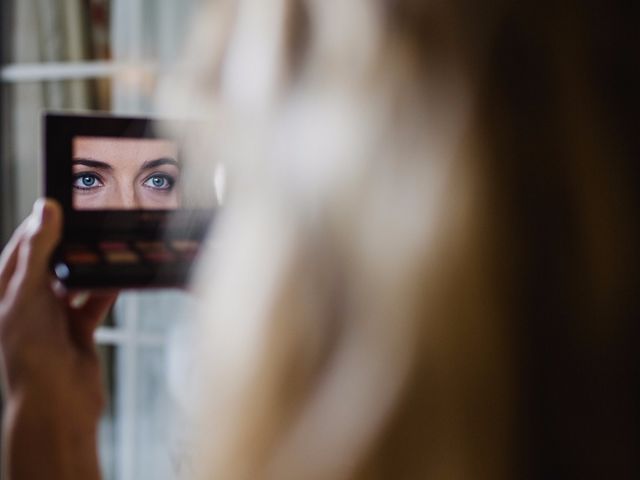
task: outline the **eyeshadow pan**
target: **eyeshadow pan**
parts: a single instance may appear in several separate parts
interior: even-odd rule
[[[73,250],[66,253],[65,256],[66,261],[72,264],[86,264],[84,265],[93,264],[97,264],[100,260],[98,255],[88,250]]]
[[[93,247],[85,243],[73,243],[65,246],[65,250],[69,252],[73,251],[74,252],[89,252],[93,251]]]
[[[152,262],[157,263],[170,262],[175,260],[175,256],[167,247],[163,242],[136,242],[135,245],[138,250],[141,251],[145,259]]]
[[[109,251],[105,252],[105,256],[106,260],[110,263],[117,264],[132,264],[139,263],[139,256],[135,253],[129,250],[117,250],[113,251]]]
[[[151,252],[144,253],[144,258],[152,262],[162,263],[165,262],[170,262],[175,260],[175,256],[171,252],[167,251],[157,251]]]
[[[171,246],[177,251],[183,253],[194,253],[198,251],[200,247],[200,243],[196,241],[190,240],[173,240]]]
[[[158,252],[167,251],[166,245],[161,242],[141,241],[135,243],[136,248],[143,252]]]
[[[130,246],[125,242],[108,241],[104,241],[99,243],[99,247],[103,250],[108,251],[128,251]]]
[[[190,240],[174,240],[171,244],[172,248],[179,253],[182,258],[188,261],[192,261],[195,260],[199,252],[200,247],[200,243],[196,241]]]

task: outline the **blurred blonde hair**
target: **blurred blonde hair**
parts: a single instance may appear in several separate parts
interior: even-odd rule
[[[583,477],[624,476],[638,468],[632,453],[637,432],[624,421],[630,411],[632,339],[636,338],[637,232],[631,165],[639,143],[630,133],[624,102],[606,90],[631,71],[635,59],[606,65],[605,32],[621,45],[620,30],[629,26],[616,3],[582,8],[570,1],[548,13],[538,2],[468,1],[221,0],[208,2],[197,20],[185,65],[166,85],[171,108],[207,117],[209,128],[193,133],[200,150],[191,157],[226,163],[230,193],[197,282],[201,303],[199,344],[201,389],[196,399],[195,479],[542,478],[560,472]],[[584,41],[596,32],[601,43]]]

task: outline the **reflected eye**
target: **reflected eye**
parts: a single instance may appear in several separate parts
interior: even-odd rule
[[[162,174],[154,174],[145,180],[143,184],[144,186],[159,190],[171,190],[175,184],[175,180],[170,176]]]
[[[101,179],[97,175],[90,173],[82,173],[74,176],[73,183],[73,187],[78,189],[85,190],[89,190],[103,186]]]

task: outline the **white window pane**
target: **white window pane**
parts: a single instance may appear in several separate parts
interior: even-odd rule
[[[129,323],[133,323],[138,334],[142,335],[140,339],[143,344],[151,342],[161,342],[163,337],[175,324],[188,318],[191,300],[189,294],[178,290],[166,289],[164,290],[157,290],[134,292],[126,292],[121,294],[115,309],[114,319],[116,327],[126,329]]]
[[[175,453],[171,444],[171,413],[175,408],[168,393],[165,356],[164,348],[144,348],[139,350],[137,378],[136,413],[136,439],[135,474],[133,478],[140,479],[172,479],[176,477],[174,459]]]
[[[107,399],[105,408],[100,422],[98,438],[98,445],[99,455],[103,480],[116,480],[118,469],[118,457],[119,453],[118,444],[117,418],[118,418],[116,395],[116,357],[118,349],[111,346],[100,346],[99,353],[102,367],[102,371]]]

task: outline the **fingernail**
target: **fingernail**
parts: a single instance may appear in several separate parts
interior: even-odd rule
[[[70,304],[71,308],[76,309],[80,309],[86,305],[90,297],[90,293],[85,291],[79,292],[72,296],[70,300]]]
[[[39,199],[39,214],[38,218],[39,218],[41,224],[46,224],[51,218],[53,209],[50,203],[45,199]]]
[[[29,218],[26,230],[26,233],[31,236],[39,232],[47,219],[48,216],[46,212],[46,200],[41,198],[37,200],[34,204],[32,212]]]
[[[42,199],[38,199],[34,204],[32,212],[29,216],[25,232],[30,236],[33,235],[39,231],[42,221],[41,219],[42,215]]]
[[[45,198],[39,198],[34,204],[32,212],[33,217],[35,221],[39,224],[44,224],[46,221],[48,216],[47,211],[47,204]]]

